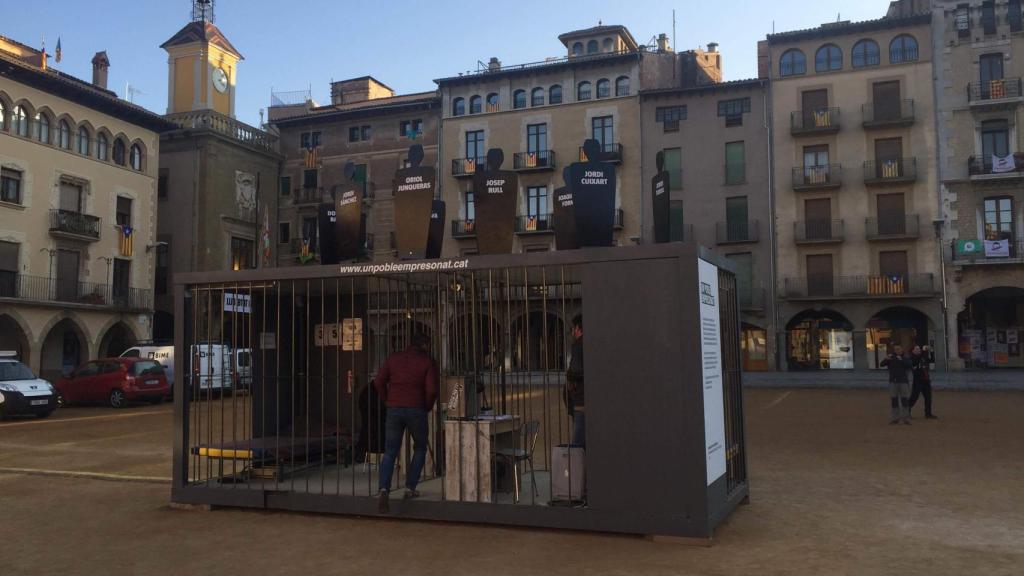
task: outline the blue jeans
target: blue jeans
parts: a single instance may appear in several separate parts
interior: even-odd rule
[[[386,421],[385,452],[381,465],[379,481],[379,490],[390,490],[391,482],[396,460],[400,451],[405,431],[409,430],[414,442],[413,458],[407,474],[406,487],[412,489],[416,487],[425,464],[428,439],[428,428],[427,411],[419,408],[412,408],[388,407]]]
[[[573,411],[573,432],[572,441],[573,445],[579,446],[585,448],[586,440],[585,411]]]

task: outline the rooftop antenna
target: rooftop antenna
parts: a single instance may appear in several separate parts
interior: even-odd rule
[[[148,95],[145,92],[132,86],[130,83],[126,83],[125,96],[129,103],[134,103],[134,97],[137,95]]]
[[[672,45],[673,51],[677,45],[676,42],[676,12],[674,8],[672,11]]]
[[[208,22],[213,23],[215,20],[214,8],[215,0],[192,0],[192,20],[198,22]]]

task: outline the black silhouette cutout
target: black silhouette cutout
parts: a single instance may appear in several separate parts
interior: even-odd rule
[[[415,144],[409,147],[408,158],[411,167],[400,169],[396,172],[394,182],[395,240],[399,257],[403,259],[414,259],[423,258],[427,255],[430,238],[436,176],[436,171],[433,167],[421,166],[424,156],[422,145]]]
[[[365,218],[363,214],[363,199],[365,195],[365,182],[356,179],[356,170],[353,162],[347,162],[342,171],[344,179],[340,185],[331,186],[331,203],[322,203],[318,210],[319,244],[321,264],[336,264],[340,261],[358,259],[364,255],[363,250],[365,242]]]
[[[562,172],[564,185],[553,190],[554,198],[553,224],[555,235],[556,250],[566,250],[575,249],[579,247],[576,231],[574,200],[572,189],[567,185],[571,178],[570,167],[566,166]]]
[[[475,205],[475,219],[478,249],[480,254],[506,254],[512,252],[518,190],[518,176],[515,172],[500,170],[504,160],[504,152],[498,148],[488,149],[485,169],[477,171],[473,178]]]
[[[595,160],[600,157],[601,147],[596,139],[588,139],[582,144],[586,160],[569,165],[569,178],[566,184],[572,191],[577,238],[580,247],[603,246],[612,246],[615,214],[616,168],[612,165]]]

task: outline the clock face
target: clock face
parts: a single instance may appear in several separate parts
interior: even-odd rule
[[[228,86],[228,77],[225,71],[220,68],[215,68],[212,73],[212,78],[215,89],[219,92],[224,93]]]

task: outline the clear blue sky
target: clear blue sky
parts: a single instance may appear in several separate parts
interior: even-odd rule
[[[497,55],[505,64],[531,62],[565,54],[556,36],[561,33],[602,23],[625,25],[641,44],[662,32],[672,34],[672,9],[676,9],[676,50],[720,42],[726,79],[756,77],[756,42],[770,32],[802,29],[833,21],[874,19],[885,15],[889,0],[750,0],[701,2],[675,0],[522,0],[506,3],[394,0],[217,0],[216,23],[245,58],[240,67],[236,107],[238,119],[257,124],[260,109],[268,106],[271,92],[312,88],[314,98],[323,105],[329,98],[329,81],[371,74],[400,93],[435,89],[432,80],[476,68],[476,63]],[[64,52],[60,70],[90,80],[92,54],[106,49],[111,60],[110,87],[123,97],[126,82],[143,91],[134,101],[158,113],[165,113],[167,88],[166,53],[158,47],[190,20],[190,0],[37,0],[20,6],[38,17],[5,18],[0,26],[0,34],[37,47],[44,35],[51,55],[59,35]]]

